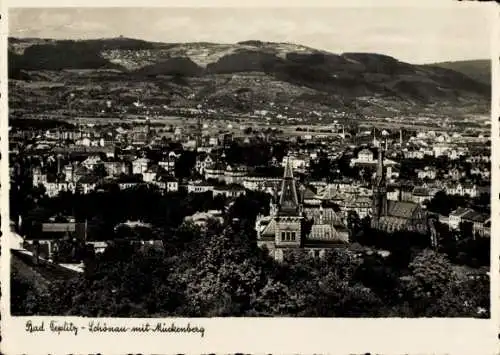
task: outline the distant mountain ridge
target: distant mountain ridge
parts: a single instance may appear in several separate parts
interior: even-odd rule
[[[477,59],[479,60],[474,60],[456,61],[436,63],[431,65],[453,70],[461,73],[479,82],[489,85],[491,85],[491,60],[487,59]]]
[[[37,71],[55,71],[73,69],[112,69],[137,78],[155,78],[167,76],[191,78],[183,84],[195,88],[208,80],[213,83],[204,91],[209,99],[232,106],[236,92],[247,91],[246,99],[257,102],[276,101],[286,104],[299,104],[325,107],[362,106],[377,105],[389,111],[421,105],[435,107],[438,111],[442,105],[461,107],[473,106],[489,107],[490,85],[479,72],[482,66],[478,64],[467,66],[465,62],[453,69],[453,64],[415,65],[403,62],[389,56],[370,53],[350,53],[336,54],[291,43],[277,43],[252,40],[229,44],[207,43],[161,43],[125,38],[118,38],[74,41],[70,40],[27,39],[9,38],[9,78],[24,80]]]

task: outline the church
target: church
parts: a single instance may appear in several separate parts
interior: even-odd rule
[[[284,252],[299,249],[305,250],[315,257],[322,257],[327,249],[344,246],[349,241],[349,233],[332,206],[326,202],[315,205],[304,204],[304,193],[298,193],[290,160],[287,160],[279,196],[275,196],[271,203],[270,216],[258,216],[256,223],[257,241],[259,247],[266,248],[276,260],[283,260]]]
[[[415,232],[426,235],[429,231],[426,212],[421,205],[412,202],[400,201],[392,201],[387,199],[387,192],[386,173],[384,170],[383,155],[383,151],[379,150],[377,168],[375,178],[373,182],[372,210],[371,223],[371,228],[391,233],[398,231],[404,231]]]

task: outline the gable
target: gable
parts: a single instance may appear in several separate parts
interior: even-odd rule
[[[261,234],[264,237],[273,237],[275,236],[276,228],[276,221],[273,219],[271,219],[269,223],[265,227]]]

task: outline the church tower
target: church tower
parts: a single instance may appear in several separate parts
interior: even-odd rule
[[[384,156],[382,149],[379,150],[376,175],[373,184],[372,211],[372,225],[375,226],[379,223],[379,218],[387,215],[387,193],[386,180],[383,162]]]
[[[290,159],[287,159],[281,187],[281,193],[278,205],[275,219],[276,225],[276,229],[275,240],[276,246],[289,247],[300,247],[302,239],[302,226],[303,220],[302,211],[302,207],[299,201],[291,164]]]

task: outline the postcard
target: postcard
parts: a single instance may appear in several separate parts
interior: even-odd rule
[[[131,353],[158,354],[194,353],[471,354],[490,354],[498,350],[498,252],[492,239],[498,190],[491,181],[497,176],[494,149],[498,127],[496,80],[499,54],[495,54],[498,13],[497,5],[452,1],[383,1],[375,3],[360,0],[333,4],[272,2],[247,4],[208,2],[195,5],[100,2],[84,3],[6,4],[3,17],[4,50],[2,106],[2,349],[6,354]]]

